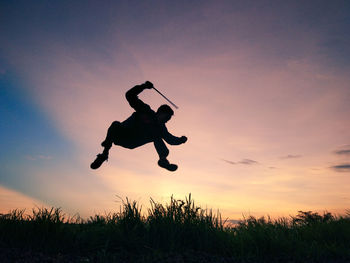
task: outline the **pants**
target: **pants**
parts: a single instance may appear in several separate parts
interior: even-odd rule
[[[139,138],[133,138],[130,134],[130,130],[126,131],[125,129],[119,121],[114,121],[108,129],[106,138],[102,145],[107,151],[111,148],[113,143],[126,148],[133,149],[149,142],[151,141],[144,141],[136,140]],[[152,140],[160,159],[165,158],[169,155],[169,151],[161,137],[157,137]]]

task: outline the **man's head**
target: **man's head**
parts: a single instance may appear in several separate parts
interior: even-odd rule
[[[174,112],[171,108],[171,107],[165,104],[159,107],[156,114],[159,121],[163,123],[165,123],[170,120]]]

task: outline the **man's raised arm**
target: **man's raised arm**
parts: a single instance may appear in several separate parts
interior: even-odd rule
[[[138,95],[145,89],[151,89],[153,88],[153,84],[151,82],[147,81],[146,82],[140,85],[137,85],[132,88],[128,91],[127,91],[125,96],[131,107],[135,109],[135,111],[143,111],[151,109],[149,108],[151,107],[138,98]]]

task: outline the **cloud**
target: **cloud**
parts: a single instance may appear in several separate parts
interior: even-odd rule
[[[350,163],[345,163],[347,164],[341,164],[333,166],[331,168],[337,171],[343,172],[344,171],[350,171]]]
[[[294,155],[290,154],[285,156],[279,157],[282,159],[291,159],[300,158],[303,156],[301,155]]]
[[[234,162],[229,160],[223,159],[221,159],[221,160],[233,165],[240,164],[249,165],[258,164],[258,162],[254,160],[248,159],[242,159],[242,160],[238,162]]]
[[[346,146],[342,147],[343,148],[335,151],[334,152],[335,154],[340,155],[350,155],[350,145],[344,145]]]
[[[221,159],[221,160],[233,165],[237,164],[235,162],[224,159]]]
[[[258,162],[254,160],[248,159],[244,159],[239,162],[241,164],[249,165],[258,164]]]
[[[350,149],[348,150],[340,150],[335,152],[336,154],[341,155],[350,155]]]

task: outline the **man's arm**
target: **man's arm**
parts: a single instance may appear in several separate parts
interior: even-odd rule
[[[145,111],[150,110],[150,106],[138,98],[138,95],[145,89],[149,89],[153,88],[153,84],[151,82],[147,81],[146,82],[140,85],[137,85],[132,88],[128,91],[127,91],[125,96],[131,107],[135,109],[135,111]]]
[[[162,133],[162,137],[168,144],[173,145],[179,145],[185,143],[187,140],[187,136],[177,137],[168,132],[167,128],[164,125],[164,129]]]

